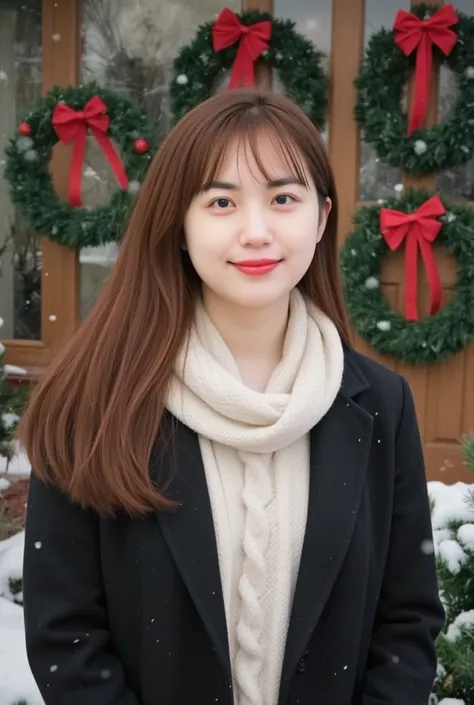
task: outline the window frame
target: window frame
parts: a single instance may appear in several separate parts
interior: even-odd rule
[[[78,317],[79,293],[79,269],[78,254],[74,251],[59,245],[46,237],[42,237],[41,314],[41,340],[35,341],[16,339],[5,339],[5,363],[25,368],[28,377],[36,378],[51,361],[54,354],[75,329]],[[52,0],[42,0],[42,94],[46,94],[55,85],[77,84],[80,56],[80,0],[70,0],[66,3],[59,3]],[[54,151],[51,166],[52,179],[60,197],[66,197],[71,150],[63,147]]]
[[[354,79],[357,74],[364,44],[365,0],[332,0],[332,32],[330,62],[331,86],[329,100],[329,112],[331,119],[328,147],[338,189],[340,208],[338,238],[341,245],[351,226],[353,214],[360,204],[359,195],[360,135],[352,114],[355,97]],[[28,376],[38,377],[60,347],[72,334],[79,322],[80,292],[80,274],[79,253],[43,237],[41,241],[43,262],[41,282],[41,341],[5,340],[5,363],[25,368]],[[42,93],[46,93],[55,85],[77,84],[80,78],[81,20],[81,0],[70,0],[60,3],[53,0],[42,0],[42,36],[43,48]],[[59,150],[53,150],[51,173],[59,195],[66,199],[71,150],[61,145]],[[242,10],[254,9],[273,13],[274,0],[242,0]],[[431,122],[436,120],[438,83],[436,72],[432,79],[429,113]],[[272,81],[269,68],[260,64],[255,71],[258,85],[269,87]],[[434,188],[434,176],[422,179],[404,179],[405,186]],[[433,4],[443,4],[438,0],[427,0]]]

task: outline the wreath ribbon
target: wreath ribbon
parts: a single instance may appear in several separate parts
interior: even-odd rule
[[[241,23],[236,14],[226,7],[220,14],[213,26],[212,32],[213,50],[217,52],[229,47],[239,41],[239,45],[232,69],[229,87],[231,89],[237,88],[241,85],[248,87],[254,87],[254,63],[268,47],[268,43],[271,36],[272,23],[265,20],[248,26]]]
[[[53,112],[52,123],[60,141],[66,144],[73,140],[74,144],[73,156],[70,174],[69,187],[69,202],[72,207],[78,207],[82,204],[81,195],[82,168],[84,162],[87,133],[89,129],[104,153],[111,167],[119,186],[125,190],[128,185],[128,178],[123,164],[107,134],[110,123],[110,117],[106,114],[107,106],[96,94],[86,104],[83,111],[77,111],[64,103],[57,103]]]
[[[438,196],[433,196],[420,206],[414,213],[408,214],[392,209],[382,208],[380,212],[380,226],[381,232],[389,248],[394,252],[405,240],[405,299],[406,319],[410,321],[418,321],[417,299],[418,249],[420,249],[427,274],[430,291],[430,316],[436,315],[441,306],[442,291],[440,279],[432,249],[432,245],[442,227],[442,223],[435,219],[447,212]]]
[[[414,130],[422,128],[428,107],[430,79],[431,74],[433,45],[437,46],[446,56],[450,54],[457,41],[457,34],[449,28],[460,21],[453,6],[449,4],[440,8],[427,19],[422,20],[412,13],[404,10],[398,11],[393,27],[395,34],[394,41],[407,57],[416,49],[417,50],[415,72],[414,98],[408,128],[408,135],[412,134]]]

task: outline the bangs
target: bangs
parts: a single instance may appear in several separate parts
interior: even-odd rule
[[[212,141],[208,145],[206,158],[201,164],[201,171],[198,191],[206,189],[218,176],[227,158],[230,149],[236,149],[238,155],[243,154],[250,169],[250,163],[249,156],[253,157],[260,173],[267,181],[271,181],[276,175],[270,175],[260,152],[263,137],[268,140],[278,156],[288,169],[286,176],[291,176],[302,185],[309,189],[309,183],[303,157],[284,124],[276,124],[269,114],[263,115],[259,112],[250,110],[240,115],[235,115],[217,126]]]

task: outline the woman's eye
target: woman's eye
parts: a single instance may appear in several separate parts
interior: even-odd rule
[[[232,201],[228,198],[222,198],[222,197],[213,201],[210,205],[212,207],[219,209],[228,209],[228,207],[232,205]]]
[[[277,196],[274,199],[277,205],[289,205],[294,202],[295,202],[295,200],[291,195],[287,194],[281,194]]]

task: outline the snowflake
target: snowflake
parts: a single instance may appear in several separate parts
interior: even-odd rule
[[[24,155],[26,160],[30,162],[33,162],[37,160],[38,156],[37,152],[33,149],[30,149],[26,151]]]
[[[365,286],[366,288],[371,290],[376,289],[379,287],[379,281],[377,277],[371,276],[373,277],[368,277],[366,281],[365,282]]]
[[[389,331],[391,328],[391,324],[390,322],[385,320],[381,320],[376,323],[378,329],[385,332]]]
[[[140,189],[140,184],[137,180],[133,180],[129,182],[128,187],[128,192],[132,194],[137,194]]]
[[[414,144],[414,151],[417,155],[421,155],[425,153],[427,150],[427,145],[425,141],[421,140],[416,140]]]

